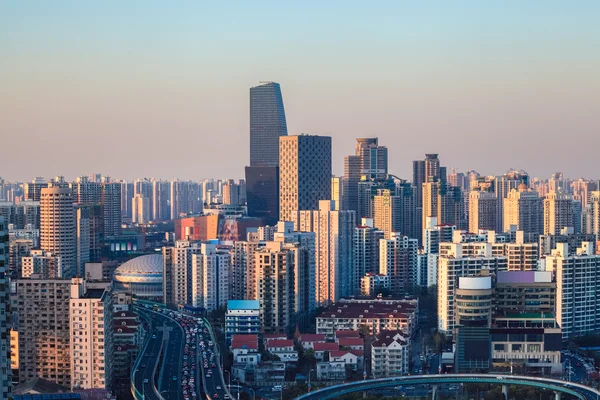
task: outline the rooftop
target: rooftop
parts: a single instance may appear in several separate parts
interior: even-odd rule
[[[101,299],[105,291],[104,289],[92,289],[88,288],[83,298],[92,299]]]
[[[270,348],[287,347],[291,347],[293,346],[293,342],[294,341],[285,339],[287,340],[271,339],[273,340],[269,340],[267,346]]]
[[[323,318],[367,318],[371,319],[376,318],[408,318],[409,315],[415,312],[415,306],[405,303],[397,303],[393,304],[383,303],[342,303],[334,304],[326,308],[318,317]]]
[[[339,345],[336,343],[327,342],[325,343],[315,343],[314,346],[314,351],[334,351],[339,350]]]
[[[338,339],[338,344],[341,346],[364,346],[364,339],[359,337],[341,337],[339,338]]]
[[[325,342],[325,335],[323,334],[301,334],[300,339],[301,342]]]
[[[227,304],[228,311],[229,310],[260,310],[260,302],[257,300],[229,300]]]

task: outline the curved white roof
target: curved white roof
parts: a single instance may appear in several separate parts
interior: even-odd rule
[[[152,281],[158,279],[162,280],[163,258],[161,254],[151,254],[137,257],[128,261],[120,266],[115,270],[115,280],[123,282],[129,282]]]

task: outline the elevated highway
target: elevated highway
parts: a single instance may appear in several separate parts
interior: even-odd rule
[[[555,392],[555,400],[560,400],[563,394],[568,394],[582,400],[600,400],[600,392],[592,388],[579,384],[558,380],[533,377],[509,375],[463,374],[445,374],[439,375],[401,376],[361,381],[332,386],[300,396],[297,400],[313,400],[334,399],[346,394],[377,389],[391,388],[401,386],[429,385],[433,388],[432,395],[433,400],[436,399],[439,386],[445,384],[476,383],[487,383],[501,385],[506,398],[508,394],[508,386],[517,385],[541,388]]]

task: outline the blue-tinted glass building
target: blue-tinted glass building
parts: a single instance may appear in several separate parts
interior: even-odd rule
[[[283,101],[279,83],[271,82],[266,82],[250,89],[250,167],[273,167],[279,165],[279,136],[287,136],[287,127]]]

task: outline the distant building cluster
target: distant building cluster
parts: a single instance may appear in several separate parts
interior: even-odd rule
[[[306,134],[289,135],[280,85],[270,81],[250,89],[250,161],[243,179],[167,180],[148,178],[125,181],[94,174],[67,181],[61,175],[49,180],[38,177],[29,182],[10,182],[0,178],[0,389],[3,398],[39,378],[69,390],[92,389],[128,393],[131,370],[145,331],[132,306],[133,299],[160,303],[172,308],[207,316],[224,313],[222,328],[233,359],[230,377],[250,385],[284,385],[290,371],[309,355],[315,359],[307,377],[329,383],[406,374],[420,361],[414,357],[420,325],[419,295],[436,297],[437,315],[430,315],[434,334],[443,335],[447,350],[442,363],[458,372],[498,371],[513,368],[542,376],[561,372],[561,343],[580,336],[600,334],[600,186],[597,181],[567,178],[556,172],[548,179],[531,178],[524,170],[511,170],[502,175],[481,175],[475,171],[458,172],[443,166],[438,154],[431,153],[413,162],[413,177],[401,178],[390,172],[388,148],[375,137],[357,138],[354,154],[345,156],[343,176],[332,175],[332,137]]]

